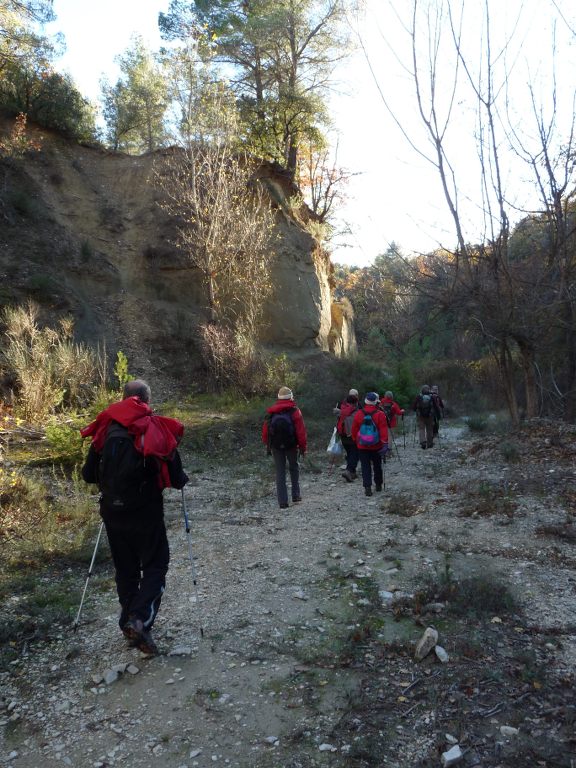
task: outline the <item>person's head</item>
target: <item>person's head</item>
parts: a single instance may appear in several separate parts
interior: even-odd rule
[[[372,405],[374,406],[378,405],[379,401],[379,397],[378,393],[372,392],[370,392],[366,394],[365,399],[365,404],[368,405]]]
[[[357,389],[352,388],[352,389],[349,390],[348,396],[351,397],[355,397],[357,400],[359,397],[359,393]]]
[[[126,382],[123,389],[123,399],[136,396],[144,403],[150,403],[151,391],[149,385],[143,380],[138,379]]]
[[[385,394],[385,398],[392,399],[393,399],[393,392],[391,391],[386,391]]]
[[[279,400],[293,400],[293,395],[292,391],[289,387],[282,386],[279,390],[277,396]]]
[[[431,385],[431,392],[437,394],[438,392],[438,387],[437,385],[433,385],[432,387]]]
[[[423,385],[421,389],[421,394],[430,394],[430,386],[428,385]]]

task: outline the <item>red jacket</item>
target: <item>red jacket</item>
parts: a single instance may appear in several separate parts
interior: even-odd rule
[[[268,414],[278,413],[293,408],[294,410],[291,415],[294,426],[297,445],[303,455],[307,451],[307,438],[305,426],[301,411],[298,408],[293,400],[278,400],[275,404],[266,409]],[[265,418],[262,429],[262,442],[268,446],[268,431],[269,419]]]
[[[397,403],[390,398],[383,397],[380,402],[382,407],[386,405],[391,405],[390,424],[388,425],[392,428],[397,427],[397,420],[396,416],[402,416],[404,412]]]
[[[352,426],[352,436],[359,450],[370,450],[379,451],[383,446],[383,444],[388,442],[388,428],[386,416],[380,409],[379,406],[365,404],[356,414]],[[368,447],[359,445],[358,440],[358,434],[362,423],[364,419],[365,414],[370,414],[379,431],[380,441],[374,447]]]
[[[339,417],[337,423],[337,432],[342,436],[346,436],[345,425],[344,423],[346,418],[355,412],[359,407],[359,402],[351,403],[345,401],[340,404],[340,412]]]
[[[134,436],[134,448],[145,456],[153,456],[165,460],[171,459],[182,437],[184,430],[183,425],[175,419],[154,414],[151,408],[137,397],[133,396],[111,405],[99,414],[94,421],[80,431],[82,438],[92,436],[92,442],[95,452],[100,453],[103,448],[108,428],[111,422],[115,421],[127,428],[129,434]],[[160,461],[161,487],[171,487],[170,477],[165,461]]]

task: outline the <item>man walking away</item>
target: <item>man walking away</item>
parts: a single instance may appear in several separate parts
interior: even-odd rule
[[[276,403],[268,408],[262,431],[262,440],[274,460],[278,503],[281,509],[289,508],[286,478],[286,460],[288,461],[291,483],[291,494],[293,504],[302,501],[299,482],[298,450],[303,457],[307,449],[307,441],[305,425],[302,415],[294,400],[292,391],[287,387],[281,387],[278,393],[278,398]]]
[[[434,420],[437,408],[429,386],[423,384],[420,394],[418,394],[414,402],[413,409],[415,411],[418,423],[420,444],[422,449],[433,448],[433,438],[434,434],[433,430],[434,424]]]
[[[388,429],[386,417],[379,407],[379,394],[371,392],[365,395],[364,403],[365,405],[356,412],[352,426],[352,436],[358,449],[362,471],[363,484],[366,496],[372,496],[372,474],[376,492],[382,491],[383,483],[382,453],[388,442]]]
[[[351,389],[346,399],[340,404],[339,411],[339,417],[337,423],[337,430],[346,453],[346,468],[342,475],[349,483],[356,479],[357,476],[356,471],[359,459],[358,449],[352,435],[352,426],[355,415],[359,408],[358,393],[356,389]]]
[[[149,405],[151,395],[149,386],[142,380],[133,380],[124,385],[123,399],[101,412],[94,421],[81,431],[82,437],[93,437],[82,473],[84,481],[98,485],[100,492],[100,513],[105,525],[114,565],[117,592],[121,608],[119,626],[130,645],[149,655],[157,655],[158,649],[151,635],[164,590],[169,561],[169,549],[163,514],[163,489],[167,487],[182,489],[188,481],[177,450],[185,428],[177,420],[155,415]]]
[[[444,404],[442,399],[439,394],[438,387],[436,384],[431,387],[431,393],[434,400],[435,405],[434,412],[434,419],[433,434],[438,436],[439,428],[439,420],[444,418]]]

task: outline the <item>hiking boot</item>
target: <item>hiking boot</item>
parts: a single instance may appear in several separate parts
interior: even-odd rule
[[[427,446],[426,443],[421,443],[421,447],[422,449],[426,449]]]
[[[365,495],[369,497],[373,495],[372,492],[372,488],[370,487],[365,487]]]
[[[159,654],[159,650],[156,644],[152,638],[150,631],[144,630],[143,631],[136,645],[136,646],[141,653],[151,656],[155,656]]]
[[[375,491],[377,492],[381,492],[383,487],[381,484],[375,486]]]
[[[120,628],[122,632],[128,643],[128,647],[136,647],[136,641],[133,634],[130,629],[128,629],[125,625]]]
[[[293,503],[298,503],[302,501],[302,497],[300,496],[295,496],[297,497],[293,497],[292,500]]]
[[[285,509],[289,508],[289,504],[287,503],[283,504],[281,504],[279,505],[280,509]]]
[[[145,629],[141,620],[133,617],[128,620],[122,629],[124,636],[128,639],[130,646],[136,648],[146,655],[157,655],[159,652],[158,648],[151,636],[150,631]]]
[[[352,480],[356,480],[357,478],[357,473],[354,471],[352,471],[349,473]]]
[[[351,483],[353,479],[350,471],[347,470],[342,473],[342,477],[349,483]]]
[[[144,630],[143,622],[135,617],[131,617],[124,625],[122,628],[122,632],[133,648],[135,647]]]

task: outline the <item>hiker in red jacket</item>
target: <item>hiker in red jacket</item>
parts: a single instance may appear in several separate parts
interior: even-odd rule
[[[356,471],[359,459],[358,449],[352,435],[352,425],[355,414],[359,408],[358,391],[352,388],[345,400],[339,404],[338,413],[337,430],[346,453],[346,468],[341,476],[349,483],[356,479],[357,475]]]
[[[121,609],[118,625],[130,644],[150,656],[159,652],[151,634],[164,590],[169,561],[169,548],[164,521],[162,490],[167,487],[182,489],[188,481],[177,450],[184,428],[177,420],[156,415],[149,406],[150,388],[143,380],[135,380],[125,383],[122,401],[113,404],[99,414],[95,420],[81,431],[82,437],[93,437],[82,473],[85,482],[98,485],[100,492],[100,513],[105,525],[115,570],[116,587]]]
[[[375,490],[378,492],[382,491],[384,483],[382,463],[388,443],[388,428],[386,416],[379,408],[379,397],[377,393],[371,392],[365,395],[363,408],[359,409],[354,418],[352,426],[352,436],[358,448],[362,470],[363,484],[366,496],[372,496],[372,468],[374,477]]]
[[[384,397],[381,398],[380,403],[382,409],[386,415],[389,428],[395,428],[397,425],[397,416],[403,417],[405,412],[393,399],[393,393],[390,391],[386,391]]]
[[[276,403],[268,408],[262,429],[262,440],[274,460],[278,503],[281,509],[289,508],[286,478],[286,459],[288,461],[291,483],[291,494],[293,504],[302,501],[299,482],[298,450],[303,457],[307,449],[307,437],[303,417],[293,398],[293,392],[287,387],[281,387],[278,393],[278,398]]]

